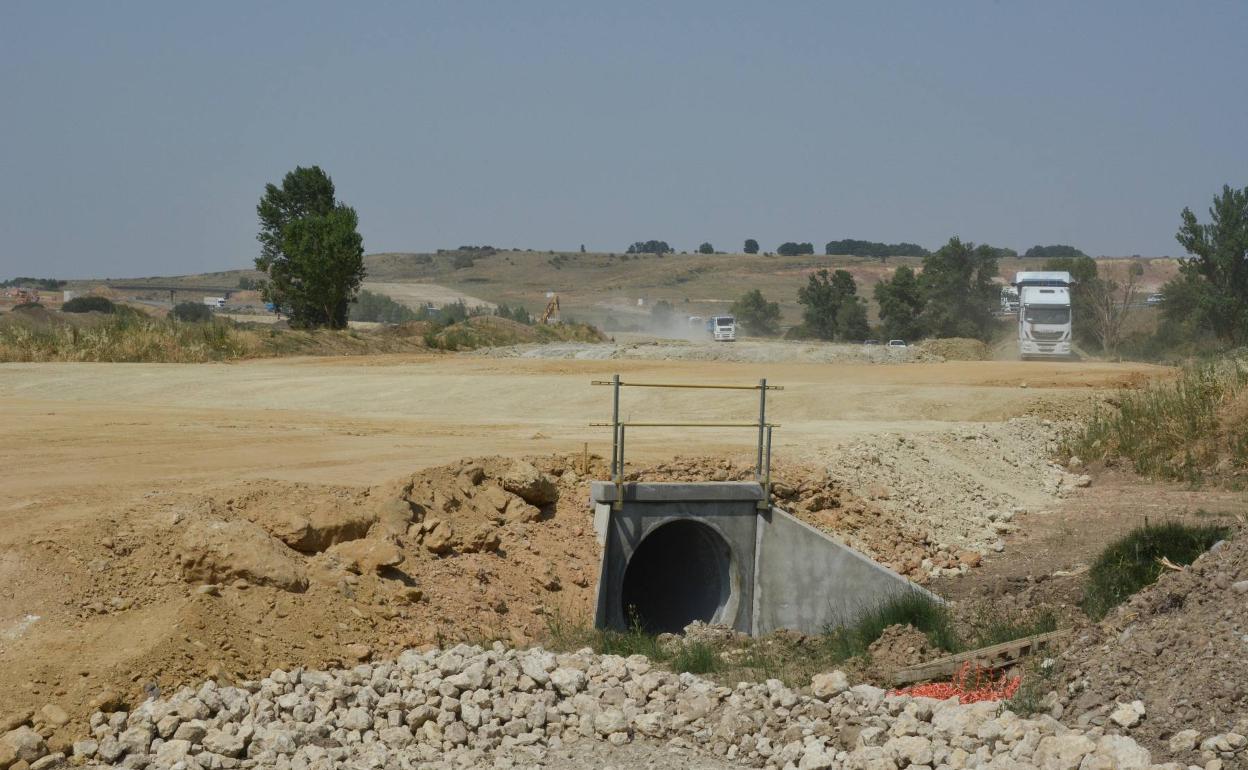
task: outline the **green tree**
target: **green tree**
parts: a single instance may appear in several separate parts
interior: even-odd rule
[[[179,321],[186,322],[205,322],[213,320],[213,312],[209,307],[200,302],[181,302],[174,306],[170,312],[170,316]]]
[[[814,253],[813,244],[809,243],[786,242],[777,247],[776,253],[782,256],[792,256],[810,254]]]
[[[1072,246],[1059,244],[1045,246],[1037,245],[1030,248],[1022,255],[1025,259],[1039,258],[1051,260],[1056,259],[1071,259],[1088,258],[1084,252]]]
[[[626,249],[626,254],[653,254],[660,255],[674,251],[667,242],[659,240],[636,241]]]
[[[928,250],[916,244],[904,242],[895,244],[891,244],[853,239],[844,239],[828,242],[825,246],[825,255],[845,255],[865,257],[875,257],[884,262],[889,256],[911,256],[924,257],[928,255]]]
[[[921,319],[924,303],[919,280],[912,268],[904,265],[898,267],[891,279],[880,281],[874,288],[874,295],[878,304],[883,333],[886,338],[912,340],[923,337]]]
[[[66,313],[82,313],[91,312],[112,313],[116,312],[116,305],[107,297],[88,295],[73,298],[62,305],[61,310]]]
[[[698,249],[699,253],[706,254],[714,254],[714,248],[712,244],[708,242],[703,242]]]
[[[922,326],[930,335],[938,337],[967,337],[988,340],[991,334],[993,323],[993,310],[999,303],[999,290],[992,281],[998,271],[997,258],[998,250],[984,244],[977,246],[953,236],[948,243],[923,260],[923,272],[919,279],[923,294],[924,308],[921,318]]]
[[[1189,208],[1182,211],[1182,225],[1175,238],[1192,257],[1180,261],[1180,273],[1187,278],[1197,277],[1203,284],[1193,312],[1202,324],[1207,324],[1219,338],[1237,345],[1248,340],[1248,187],[1238,190],[1224,185],[1222,194],[1214,198],[1209,224],[1200,224]]]
[[[751,238],[745,240],[743,250],[745,254],[757,254],[759,250],[759,245],[757,240]]]
[[[846,297],[838,309],[837,314],[837,328],[840,339],[850,341],[860,341],[869,337],[870,333],[866,305],[859,297]]]
[[[778,325],[780,318],[780,308],[777,302],[768,302],[764,297],[759,289],[754,289],[745,293],[732,305],[731,312],[742,325],[746,331],[752,335],[763,336],[774,336],[778,331]]]
[[[851,274],[844,270],[837,270],[831,274],[825,269],[821,269],[809,276],[807,285],[798,290],[798,302],[804,306],[803,315],[803,326],[807,334],[825,340],[831,340],[845,335],[839,325],[841,308],[846,303],[858,301],[856,296],[857,290],[856,284]]]
[[[257,207],[261,228],[257,237],[261,244],[261,256],[256,259],[256,268],[268,274],[263,296],[288,316],[293,326],[344,328],[347,324],[349,306],[365,276],[362,239],[358,232],[358,219],[355,210],[336,199],[333,181],[318,166],[298,167],[286,175],[280,187],[269,183]]]

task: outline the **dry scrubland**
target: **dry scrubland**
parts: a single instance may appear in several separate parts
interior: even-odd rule
[[[8,433],[0,458],[8,472],[0,523],[0,721],[30,758],[60,751],[105,764],[231,767],[244,758],[266,767],[546,765],[847,766],[1138,767],[1145,761],[1234,762],[1243,756],[1248,706],[1232,675],[1248,574],[1239,529],[1244,495],[1231,489],[1195,490],[1125,475],[1122,435],[1102,419],[1086,434],[1080,421],[1123,404],[1143,382],[1173,380],[1170,369],[1133,364],[952,361],[919,349],[898,360],[861,358],[859,349],[831,345],[823,359],[783,342],[737,347],[622,341],[613,345],[524,346],[466,355],[427,352],[196,365],[15,363],[0,367],[0,405]],[[953,599],[949,615],[929,614],[918,629],[894,625],[853,659],[845,637],[782,635],[755,643],[713,630],[684,642],[602,637],[585,629],[599,557],[586,504],[589,480],[604,476],[605,435],[586,424],[607,416],[608,392],[588,383],[615,373],[640,381],[780,383],[770,411],[777,421],[777,498],[796,515]],[[1058,623],[1079,629],[1055,667],[1028,670],[1028,688],[1009,707],[959,706],[886,696],[878,689],[896,667],[1009,633]],[[1106,542],[1147,521],[1180,520],[1226,527],[1230,541],[1096,621],[1081,609],[1087,572]],[[631,442],[632,474],[639,479],[721,479],[747,476],[751,437],[715,432],[689,436],[661,430]],[[751,419],[754,402],[681,391],[628,391],[624,416]],[[509,652],[530,644],[653,653],[654,661],[583,653]],[[1214,420],[1212,457],[1235,447]],[[1102,455],[1072,456],[1082,442],[1112,442]],[[1231,377],[1218,409],[1237,402],[1241,380]],[[585,350],[615,351],[607,361],[584,356]]]
[[[183,323],[123,305],[114,313],[62,313],[35,306],[19,309],[0,316],[0,362],[34,362],[53,361],[194,363],[289,356],[327,356],[409,352],[425,350],[472,350],[483,346],[601,341],[602,335],[595,329],[584,325],[530,326],[491,316],[474,317],[445,327],[426,322],[411,322],[395,326],[339,330],[298,330],[274,323],[271,317],[260,323],[240,323],[220,317],[207,322]]]
[[[367,290],[383,293],[416,309],[428,302],[439,304],[460,299],[468,303],[520,305],[537,314],[545,307],[547,291],[560,294],[564,316],[614,329],[642,323],[648,318],[649,306],[661,299],[672,303],[680,316],[722,313],[747,289],[758,288],[769,299],[780,303],[785,325],[800,321],[801,310],[795,295],[810,273],[821,268],[846,269],[854,275],[861,295],[870,300],[873,285],[903,264],[918,268],[920,258],[894,257],[882,262],[876,259],[841,256],[787,257],[737,254],[637,255],[502,250],[491,254],[469,254],[471,265],[457,251],[438,254],[389,253],[366,255]],[[240,277],[260,278],[254,271],[242,270],[198,275],[126,280],[114,283],[193,287],[236,285]],[[1167,258],[1138,260],[1146,269],[1141,283],[1145,291],[1153,291],[1177,274],[1177,261]],[[999,274],[1006,279],[1019,270],[1037,269],[1036,260],[1002,259]],[[84,281],[70,285],[83,291],[98,287],[99,281]],[[1103,260],[1111,269],[1123,260]],[[638,307],[637,298],[645,298],[647,305]],[[164,298],[162,292],[151,292],[152,298]]]

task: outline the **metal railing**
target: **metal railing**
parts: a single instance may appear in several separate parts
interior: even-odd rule
[[[612,427],[611,475],[616,492],[613,508],[622,508],[625,461],[625,448],[626,428],[633,427],[728,428],[757,428],[755,480],[763,487],[764,496],[757,506],[762,510],[770,506],[770,483],[772,430],[780,425],[767,422],[766,399],[768,391],[784,390],[782,386],[768,385],[766,379],[760,379],[758,385],[701,384],[624,382],[617,373],[611,380],[593,380],[591,386],[611,386],[613,390],[612,422],[589,423],[593,427]],[[620,391],[622,387],[689,389],[754,390],[759,391],[759,416],[757,422],[722,422],[680,421],[676,422],[636,421],[620,422]]]

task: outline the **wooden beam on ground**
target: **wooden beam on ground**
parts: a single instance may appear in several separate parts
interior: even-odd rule
[[[1053,641],[1069,635],[1073,629],[1061,629],[961,653],[901,669],[894,674],[894,684],[901,685],[951,676],[966,662],[985,668],[1001,668],[1015,664],[1021,657],[1035,653],[1045,648]]]

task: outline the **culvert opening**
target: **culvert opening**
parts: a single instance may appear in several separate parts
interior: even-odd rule
[[[732,594],[732,569],[731,548],[722,536],[708,525],[694,520],[678,520],[658,527],[638,545],[625,570],[621,598],[626,620],[631,626],[634,618],[649,633],[679,632],[696,619],[706,622],[714,620],[731,624],[733,619],[716,615],[727,606]]]

